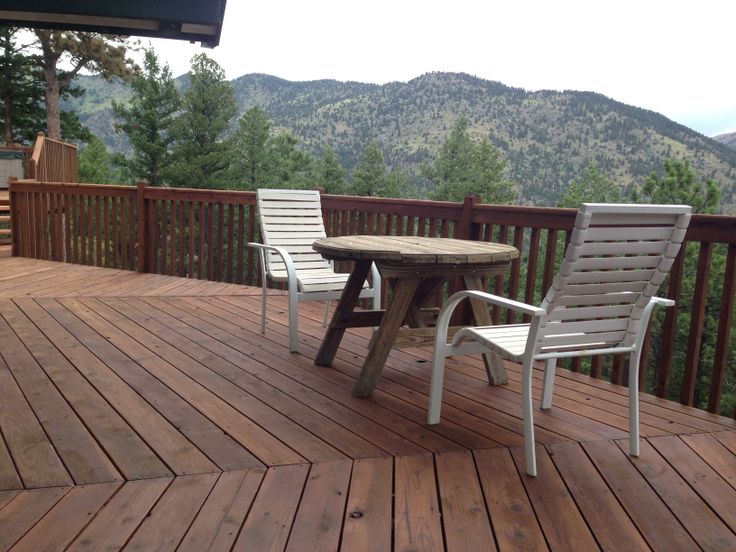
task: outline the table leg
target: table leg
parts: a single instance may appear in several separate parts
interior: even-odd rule
[[[376,334],[373,338],[363,366],[352,392],[354,397],[365,397],[370,395],[375,387],[394,342],[396,335],[406,316],[407,311],[420,282],[420,278],[400,278],[396,285]]]
[[[508,379],[503,360],[496,352],[490,352],[482,355],[489,380],[492,385],[504,385],[508,383]],[[476,325],[483,326],[488,326],[493,325],[492,319],[487,304],[476,300],[470,301]],[[466,289],[473,290],[484,291],[481,277],[477,276],[463,276]]]
[[[315,365],[327,366],[331,365],[340,343],[344,335],[346,328],[340,326],[339,322],[343,313],[351,313],[359,300],[359,296],[372,264],[371,260],[356,261],[337,305],[331,321],[315,360]]]

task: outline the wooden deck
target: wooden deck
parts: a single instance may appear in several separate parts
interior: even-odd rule
[[[268,331],[264,337],[258,331],[260,289],[15,258],[0,258],[0,550],[304,550],[308,551],[415,550],[736,550],[736,422],[646,395],[642,395],[642,457],[627,457],[627,390],[560,369],[553,410],[536,414],[540,476],[533,480],[523,474],[519,368],[509,364],[509,386],[488,387],[481,359],[450,360],[442,424],[431,428],[425,425],[430,353],[426,349],[393,350],[373,397],[356,400],[350,393],[367,347],[367,331],[349,331],[331,369],[312,364],[324,333],[320,304],[300,304],[300,354],[288,354],[284,294],[271,293]]]

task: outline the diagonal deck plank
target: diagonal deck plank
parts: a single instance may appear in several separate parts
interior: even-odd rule
[[[548,412],[536,411],[539,475],[535,480],[524,475],[519,367],[508,364],[509,385],[488,387],[481,359],[465,357],[449,361],[441,425],[426,426],[430,351],[424,349],[393,350],[374,395],[361,400],[350,396],[371,335],[368,329],[349,330],[331,368],[314,366],[313,359],[324,335],[321,305],[300,304],[300,354],[289,353],[285,294],[270,293],[267,334],[259,333],[260,290],[227,284],[15,258],[2,258],[0,268],[0,550],[363,550],[502,550],[693,549],[732,550],[736,545],[736,421],[642,394],[642,456],[636,459],[627,456],[627,389],[562,369],[558,370],[554,408]],[[539,397],[542,373],[534,372],[534,394]]]

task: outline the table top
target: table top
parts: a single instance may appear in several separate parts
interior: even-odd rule
[[[504,244],[444,238],[432,238],[412,236],[383,236],[362,235],[358,236],[344,236],[321,239],[314,242],[313,248],[326,258],[336,260],[369,260],[405,264],[447,264],[451,265],[468,264],[479,264],[507,262],[519,257],[519,252],[515,247]]]

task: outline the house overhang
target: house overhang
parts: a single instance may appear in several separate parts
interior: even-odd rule
[[[225,10],[226,0],[127,0],[123,2],[101,2],[97,0],[5,0],[0,11],[0,25],[39,28],[86,31],[120,35],[128,35],[164,38],[201,42],[203,46],[214,47],[219,44]]]

